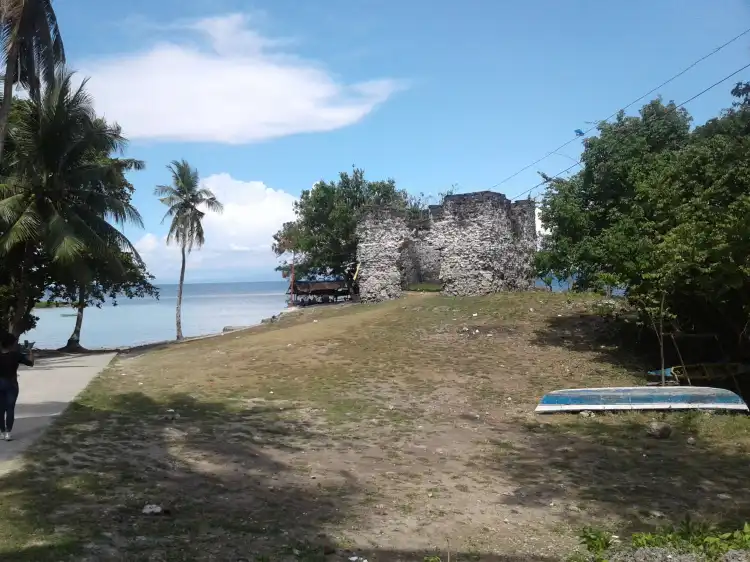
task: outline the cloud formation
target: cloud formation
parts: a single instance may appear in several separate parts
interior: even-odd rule
[[[318,63],[281,51],[287,42],[265,37],[250,27],[247,15],[231,14],[160,28],[196,40],[190,43],[172,41],[160,42],[143,51],[88,60],[81,65],[81,75],[91,77],[88,86],[99,112],[120,123],[126,136],[132,139],[208,142],[242,144],[301,133],[330,131],[351,125],[359,121],[401,87],[398,81],[386,78],[351,84],[342,83]]]
[[[273,190],[260,181],[242,181],[232,178],[229,174],[223,173],[206,177],[202,183],[210,189],[224,205],[223,214],[207,213],[203,222],[207,244],[202,249],[193,251],[188,260],[188,278],[192,281],[223,280],[234,280],[250,274],[265,273],[267,279],[278,262],[271,249],[272,236],[284,222],[294,219],[293,205],[296,197],[281,190]],[[149,232],[136,243],[136,247],[152,272],[161,282],[176,282],[181,260],[179,249],[174,246],[167,246],[165,238]]]

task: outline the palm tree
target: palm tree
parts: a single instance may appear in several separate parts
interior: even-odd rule
[[[7,176],[0,179],[0,258],[18,256],[13,276],[19,287],[24,287],[24,278],[33,272],[34,257],[41,252],[57,267],[77,268],[88,255],[117,264],[118,251],[128,251],[141,260],[133,245],[117,227],[130,223],[142,226],[141,216],[122,192],[120,181],[124,170],[143,168],[143,163],[136,160],[102,157],[122,150],[126,144],[119,127],[96,117],[91,98],[85,90],[85,81],[78,89],[72,86],[72,73],[61,67],[39,97],[18,102],[13,127],[9,135],[8,151],[1,165]],[[15,335],[19,334],[30,296],[23,288],[18,291],[8,327]]]
[[[2,43],[2,48],[6,56],[5,72],[3,76],[3,97],[0,106],[0,160],[2,159],[11,106],[13,102],[12,92],[14,85],[18,83],[28,89],[32,99],[38,98],[41,90],[40,76],[47,84],[54,81],[57,67],[65,63],[64,46],[51,0],[0,0],[0,20]]]
[[[201,186],[197,169],[191,167],[185,159],[179,161],[175,160],[168,167],[172,175],[172,186],[156,186],[155,193],[163,204],[168,207],[162,222],[170,218],[171,222],[167,238],[167,244],[174,242],[180,246],[182,258],[178,290],[176,312],[176,340],[183,339],[181,320],[181,310],[186,261],[186,255],[190,253],[194,247],[201,248],[205,242],[202,220],[205,215],[201,208],[220,213],[223,211],[223,206],[209,189]]]

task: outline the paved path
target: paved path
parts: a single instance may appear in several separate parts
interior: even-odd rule
[[[16,409],[16,419],[13,434],[14,440],[10,442],[0,441],[0,470],[5,462],[13,460],[40,435],[53,419],[64,411],[67,406],[89,383],[97,375],[109,364],[116,353],[56,357],[38,360],[33,368],[21,367],[19,371],[20,394]]]

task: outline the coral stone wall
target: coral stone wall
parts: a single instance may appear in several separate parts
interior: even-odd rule
[[[358,281],[360,301],[373,302],[397,298],[401,295],[407,273],[403,270],[414,267],[411,263],[406,267],[405,260],[406,248],[411,240],[411,235],[403,215],[386,210],[373,210],[358,224],[357,233],[358,238],[357,259],[360,265]]]
[[[429,221],[417,230],[411,230],[404,216],[396,212],[385,210],[371,211],[359,225],[358,259],[360,263],[360,298],[365,301],[377,301],[398,297],[410,283],[441,281],[445,293],[458,296],[489,294],[500,291],[529,289],[534,286],[533,259],[536,243],[535,206],[533,200],[512,202],[502,194],[493,192],[473,193],[447,196],[442,206],[432,206],[429,210]]]

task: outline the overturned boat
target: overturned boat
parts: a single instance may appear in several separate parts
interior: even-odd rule
[[[627,387],[568,389],[557,390],[544,395],[535,410],[536,413],[544,413],[594,411],[672,410],[706,410],[748,412],[748,407],[742,398],[734,392],[720,388],[689,386],[668,386],[652,387]]]

